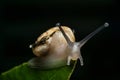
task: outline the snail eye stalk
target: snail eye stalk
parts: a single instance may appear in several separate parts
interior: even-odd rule
[[[98,33],[105,28],[109,26],[109,23],[105,22],[107,23],[105,23],[94,31],[84,38],[79,42],[79,46],[81,47],[90,39],[96,34]]]
[[[67,42],[69,46],[72,46],[72,43],[64,31],[60,25],[60,23],[57,23],[56,26],[59,27],[59,28]]]

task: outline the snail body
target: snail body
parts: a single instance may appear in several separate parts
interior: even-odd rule
[[[82,46],[91,38],[97,33],[99,32],[106,27],[110,26],[108,25],[110,24],[106,23],[91,33],[80,41],[79,42],[75,42],[75,38],[74,34],[70,28],[66,26],[61,26],[59,22],[58,24],[57,22],[56,27],[54,27],[48,30],[38,37],[37,41],[34,44],[30,45],[30,49],[31,47],[33,52],[36,56],[38,56],[32,59],[28,62],[30,67],[34,68],[45,69],[50,69],[59,67],[63,66],[70,65],[71,60],[75,60],[79,59],[82,67],[83,65],[83,59],[81,55],[81,52],[80,51]]]

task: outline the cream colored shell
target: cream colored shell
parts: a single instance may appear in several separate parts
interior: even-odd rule
[[[67,43],[64,37],[58,27],[54,27],[50,29],[45,32],[39,36],[35,42],[36,44],[41,41],[43,37],[49,38],[45,41],[45,44],[40,44],[42,45],[36,46],[36,47],[32,49],[34,54],[35,54],[35,55],[40,57],[41,56],[47,57],[48,55],[51,56],[49,55],[53,56],[54,53],[55,57],[57,56],[61,56],[66,55],[65,50],[66,46],[67,48]],[[72,42],[75,42],[75,38],[74,34],[70,28],[66,26],[61,26],[69,38]]]

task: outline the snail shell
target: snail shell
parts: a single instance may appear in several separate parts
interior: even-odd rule
[[[35,42],[35,44],[29,46],[33,48],[32,49],[33,53],[38,57],[32,59],[32,60],[29,61],[29,65],[34,68],[45,68],[43,69],[50,67],[48,68],[52,68],[54,65],[54,67],[65,66],[67,62],[67,58],[69,54],[67,51],[68,44],[67,43],[62,33],[59,28],[60,27],[54,27],[50,29],[45,32],[39,36]],[[61,26],[70,40],[72,41],[70,42],[75,42],[75,38],[74,34],[70,28],[66,26]]]

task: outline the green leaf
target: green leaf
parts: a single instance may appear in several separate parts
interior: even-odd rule
[[[47,70],[43,70],[35,69],[29,67],[27,62],[25,63],[24,63],[9,70],[1,74],[0,77],[2,80],[69,80],[70,77],[73,71],[76,64],[75,62],[73,65],[74,66],[66,66],[54,69]]]

